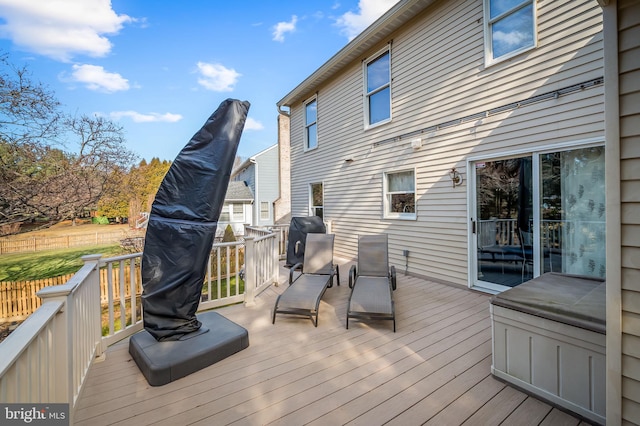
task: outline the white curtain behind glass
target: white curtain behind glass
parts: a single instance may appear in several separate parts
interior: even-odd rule
[[[414,192],[414,183],[415,183],[413,171],[407,171],[405,172],[394,173],[388,175],[388,192]]]
[[[606,273],[605,258],[605,196],[604,147],[596,147],[565,152],[561,153],[562,211],[563,226],[562,231],[562,242],[563,272],[573,274],[586,275],[604,278]]]

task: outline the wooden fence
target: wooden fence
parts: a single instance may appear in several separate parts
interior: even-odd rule
[[[67,275],[45,279],[30,281],[4,282],[0,282],[0,321],[11,321],[22,320],[35,311],[41,304],[41,299],[35,294],[43,288],[54,285],[61,285],[68,281],[74,274]]]
[[[0,322],[15,321],[23,320],[41,306],[41,299],[35,294],[41,289],[50,286],[65,284],[74,274],[69,274],[62,276],[32,281],[0,282]],[[135,278],[135,286],[138,296],[142,293],[140,266],[138,262],[133,266],[137,269],[134,274],[130,274],[130,265],[124,265],[123,275],[118,268],[111,269],[112,279],[108,280],[108,268],[100,268],[101,303],[105,305],[108,301],[108,290],[107,286],[109,282],[113,283],[112,293],[114,300],[120,300],[122,288],[125,292],[124,297],[129,299],[132,286],[130,286],[131,276]],[[210,260],[211,264],[212,276],[217,276],[217,267],[221,268],[221,276],[225,279],[235,273],[235,252],[232,251],[230,261],[226,261],[226,255],[222,254],[219,262],[216,252],[212,252]],[[237,264],[242,265],[244,261],[244,249],[242,249]],[[231,270],[227,270],[227,264],[231,265]],[[121,276],[124,280],[121,286]]]
[[[6,238],[0,239],[0,254],[32,252],[47,250],[63,249],[91,245],[101,245],[115,243],[128,236],[127,232],[121,231],[104,233],[100,232],[84,234],[70,235],[54,237],[35,237],[23,239],[10,239]]]

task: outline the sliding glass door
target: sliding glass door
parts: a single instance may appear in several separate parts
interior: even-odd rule
[[[471,242],[473,285],[499,291],[516,286],[546,272],[558,272],[601,277],[605,277],[605,205],[604,182],[604,147],[588,147],[560,151],[536,153],[511,158],[482,160],[471,162],[472,179]]]

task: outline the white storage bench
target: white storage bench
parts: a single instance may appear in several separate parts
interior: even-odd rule
[[[492,341],[493,347],[492,374],[496,377],[542,399],[564,408],[598,424],[605,424],[605,352],[606,328],[605,281],[590,278],[553,273],[548,273],[495,296],[491,300]]]

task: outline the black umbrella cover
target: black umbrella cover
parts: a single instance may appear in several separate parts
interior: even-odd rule
[[[250,104],[244,101],[228,99],[223,102],[177,156],[163,180],[153,203],[147,228],[141,266],[143,291],[142,298],[144,328],[159,341],[176,340],[202,327],[195,315],[200,300],[207,264],[229,181],[232,168]]]

